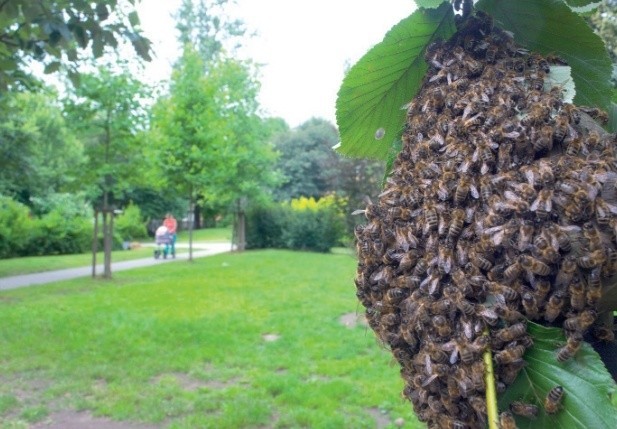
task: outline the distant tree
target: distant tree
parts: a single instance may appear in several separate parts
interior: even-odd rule
[[[246,31],[243,21],[226,19],[224,12],[225,7],[228,3],[232,3],[236,0],[183,0],[175,17],[176,21],[176,28],[179,32],[179,40],[182,46],[191,45],[201,56],[204,63],[204,67],[208,67],[211,61],[224,50],[224,43],[229,50],[231,41],[236,41],[235,47],[239,46],[239,41]]]
[[[8,195],[29,206],[31,197],[42,197],[53,193],[67,191],[74,188],[76,173],[84,161],[82,145],[69,129],[61,112],[61,107],[56,101],[57,95],[50,90],[38,93],[6,93],[0,100],[0,194]]]
[[[79,77],[77,66],[81,59],[80,54],[89,48],[95,58],[101,57],[105,51],[105,47],[118,48],[120,38],[131,42],[140,58],[150,60],[150,41],[142,36],[139,27],[139,19],[134,7],[137,0],[101,0],[94,2],[79,0],[49,0],[29,1],[7,0],[0,3],[0,90],[5,90],[10,86],[30,82],[28,67],[31,60],[44,64],[46,73],[52,73],[66,65],[69,77],[76,81]]]
[[[351,231],[356,222],[360,220],[349,215],[354,210],[365,205],[366,198],[374,198],[379,194],[385,169],[384,162],[343,157],[333,150],[338,141],[338,135],[335,127],[327,120],[314,118],[294,129],[279,133],[275,139],[275,146],[280,155],[276,166],[283,178],[283,183],[274,191],[276,199],[284,201],[303,196],[319,198],[333,192],[347,199],[346,215],[348,230]]]
[[[587,17],[587,21],[598,35],[602,38],[614,64],[617,62],[617,0],[602,0],[600,5]]]
[[[120,194],[134,184],[142,183],[141,178],[146,168],[142,145],[142,132],[146,125],[147,115],[143,102],[150,92],[124,68],[112,72],[113,66],[99,67],[96,73],[83,75],[81,84],[66,101],[67,117],[84,143],[85,152],[88,157],[88,164],[82,171],[80,178],[98,209],[102,212],[105,259],[104,268],[104,278],[111,278],[111,249],[113,232],[111,216],[114,206],[114,196]]]
[[[280,155],[276,167],[283,176],[283,182],[275,191],[275,197],[279,200],[287,200],[302,196],[318,198],[338,188],[339,174],[336,168],[339,162],[339,156],[331,149],[338,141],[337,129],[329,122],[323,119],[313,118],[296,128],[277,135],[275,139],[275,146]]]
[[[165,188],[174,190],[188,199],[192,208],[198,200],[205,206],[222,208],[239,198],[250,195],[255,196],[259,194],[263,184],[268,182],[271,154],[264,142],[261,122],[256,114],[258,105],[256,101],[257,86],[246,64],[228,58],[220,57],[210,63],[207,73],[202,56],[190,45],[186,45],[183,55],[173,73],[169,97],[160,100],[154,111],[152,128],[159,154],[161,172],[167,183]],[[193,235],[189,234],[190,249]]]

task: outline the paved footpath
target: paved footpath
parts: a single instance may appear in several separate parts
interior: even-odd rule
[[[74,268],[0,278],[0,291],[40,284],[52,283],[53,282],[91,276],[92,272],[92,265],[86,267]],[[112,262],[112,272],[173,262],[173,261],[188,260],[188,251],[184,253],[179,253],[175,259],[171,258],[163,259],[146,258],[120,262]],[[213,243],[193,243],[193,258],[198,258],[232,251],[230,243]],[[176,249],[183,248],[188,248],[188,244],[176,243]],[[103,265],[97,265],[96,271],[99,276],[103,271]],[[148,244],[143,246],[151,247]]]

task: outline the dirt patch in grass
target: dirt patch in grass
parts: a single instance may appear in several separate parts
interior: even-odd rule
[[[31,426],[31,429],[158,429],[162,426],[141,424],[138,423],[115,421],[109,419],[93,417],[89,412],[82,412],[63,410],[54,413],[50,415],[43,421]]]
[[[280,340],[280,335],[272,333],[265,333],[267,334],[262,334],[262,339],[267,342],[273,342],[278,340],[279,338]]]
[[[155,377],[151,383],[158,384],[166,380],[172,379],[182,387],[182,389],[189,391],[194,391],[201,388],[216,389],[222,389],[234,386],[240,383],[240,379],[220,380],[201,380],[194,378],[187,374],[183,373],[169,373],[167,374],[162,374]]]
[[[339,318],[339,322],[344,326],[351,329],[356,327],[357,325],[368,326],[365,315],[356,313],[346,313]]]
[[[387,414],[384,413],[377,408],[371,408],[367,410],[370,415],[374,418],[376,425],[375,427],[378,429],[382,429],[388,426],[391,422]]]

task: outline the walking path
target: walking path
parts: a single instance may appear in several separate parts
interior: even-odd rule
[[[91,276],[92,272],[92,265],[86,267],[74,268],[29,274],[0,278],[0,291],[12,289],[39,284],[43,284],[83,277]],[[173,262],[173,261],[188,260],[188,251],[184,253],[178,253],[175,259],[171,258],[163,259],[154,259],[153,257],[119,262],[112,262],[112,272]],[[206,243],[193,243],[193,258],[198,258],[228,252],[232,250],[230,243],[223,243],[210,242]],[[184,248],[188,248],[188,244],[176,243],[176,249]],[[100,274],[104,271],[102,264],[97,266],[96,272]],[[144,247],[150,247],[146,243]]]

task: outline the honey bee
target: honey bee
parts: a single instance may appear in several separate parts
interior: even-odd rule
[[[553,146],[553,129],[550,125],[546,125],[542,127],[533,141],[533,147],[536,152],[547,152],[551,150]]]
[[[531,241],[535,230],[533,222],[529,221],[530,220],[525,220],[520,224],[519,228],[518,239],[516,247],[519,251],[523,252],[527,250],[531,245]]]
[[[601,281],[600,272],[597,267],[590,272],[588,279],[588,288],[586,296],[586,303],[594,308],[602,297],[602,286]]]
[[[585,332],[595,321],[597,317],[597,312],[592,309],[586,309],[577,316],[572,316],[566,319],[563,324],[564,329],[571,331],[581,332]]]
[[[581,346],[582,340],[582,335],[578,333],[573,333],[567,340],[566,345],[561,348],[557,350],[557,360],[562,363],[568,360],[573,357],[577,353]]]
[[[553,191],[549,189],[543,189],[539,191],[537,199],[532,203],[530,207],[530,211],[535,212],[539,219],[548,219],[549,215],[552,210],[552,199]]]
[[[548,231],[554,238],[557,242],[559,249],[569,253],[572,249],[572,244],[569,235],[562,228],[555,224],[551,224],[548,229]]]
[[[595,213],[597,222],[602,226],[608,226],[610,219],[611,215],[617,214],[617,206],[607,203],[603,198],[599,197],[595,199]]]
[[[533,247],[532,252],[534,256],[535,256],[543,262],[548,263],[556,263],[561,257],[557,249],[551,245],[547,240],[541,240]]]
[[[516,280],[523,270],[522,266],[520,264],[517,260],[506,268],[503,273],[503,278],[506,283],[509,284],[513,283]]]
[[[521,401],[513,401],[510,405],[511,412],[522,417],[530,419],[536,419],[539,413],[539,409],[536,405],[528,403]]]
[[[562,113],[564,113],[569,119],[571,123],[578,124],[580,121],[580,112],[578,108],[574,105],[569,103],[567,103],[563,105]]]
[[[615,334],[613,330],[604,325],[594,326],[593,333],[595,337],[595,338],[601,341],[608,342],[613,342],[615,339]]]
[[[505,411],[501,413],[500,412],[499,421],[500,429],[518,429],[518,426],[517,426],[514,418],[511,412]]]
[[[549,414],[555,414],[559,409],[564,396],[564,388],[561,386],[554,386],[548,393],[545,399],[544,404],[545,411]]]
[[[470,257],[471,263],[482,270],[487,271],[488,271],[493,267],[493,263],[488,259],[484,256],[476,251],[472,251]]]
[[[438,335],[442,337],[448,337],[452,334],[452,329],[449,323],[446,318],[442,315],[437,315],[432,317],[432,323],[436,330]]]
[[[441,274],[449,274],[451,271],[454,264],[454,256],[453,251],[451,245],[444,245],[439,248],[438,259],[438,268]]]
[[[497,364],[504,365],[515,363],[523,361],[522,357],[525,352],[526,348],[521,345],[517,345],[513,347],[507,348],[494,354],[494,359]]]
[[[570,295],[570,304],[573,309],[577,311],[581,311],[585,307],[586,301],[586,292],[585,287],[583,283],[580,278],[576,278],[575,281],[571,282],[568,288]]]
[[[521,321],[525,319],[525,317],[523,314],[516,310],[511,309],[505,305],[499,305],[495,307],[495,311],[499,317],[509,323],[513,323]]]
[[[460,234],[462,230],[466,215],[462,209],[458,208],[452,211],[449,228],[448,229],[448,233],[447,237],[449,241],[456,239]]]
[[[501,295],[505,301],[516,301],[519,297],[519,293],[514,289],[505,285],[506,284],[501,284],[497,282],[489,282],[487,285],[492,294],[497,295]]]
[[[592,108],[581,106],[579,106],[579,109],[604,125],[608,123],[608,119],[609,119],[607,112],[597,108]]]
[[[476,307],[476,314],[482,318],[488,325],[492,326],[496,325],[499,320],[499,316],[497,312],[493,309],[486,306],[482,304],[478,304],[474,307]]]
[[[542,276],[546,276],[551,273],[551,269],[548,265],[537,259],[531,256],[527,255],[521,255],[519,258],[519,262],[524,269],[534,274]]]
[[[436,209],[432,207],[425,206],[424,211],[425,223],[428,227],[429,230],[433,230],[437,229],[438,223],[438,217]]]
[[[522,323],[517,323],[509,327],[498,329],[494,334],[495,338],[505,343],[513,341],[521,337],[526,334],[526,326]]]
[[[544,316],[545,320],[552,323],[559,315],[561,312],[565,302],[565,298],[564,293],[560,290],[558,290],[550,297],[545,308],[545,312]]]
[[[555,119],[555,126],[553,130],[553,139],[555,143],[560,144],[565,138],[568,134],[569,126],[570,122],[567,116],[560,114]]]
[[[580,267],[587,269],[589,269],[601,266],[606,260],[606,254],[604,250],[600,248],[588,254],[581,256],[577,258],[577,262]]]
[[[548,281],[543,280],[535,282],[534,289],[533,293],[536,300],[538,307],[543,306],[545,301],[546,297],[550,291],[551,287],[551,283]]]
[[[538,307],[537,302],[534,295],[529,292],[527,292],[522,295],[522,303],[526,314],[530,319],[535,320],[539,318],[539,311]]]

